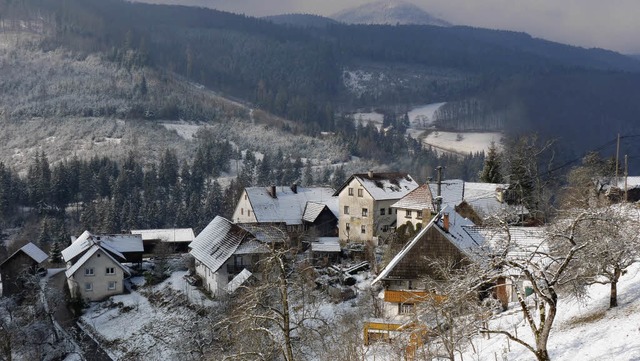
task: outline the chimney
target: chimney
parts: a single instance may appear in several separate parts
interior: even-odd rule
[[[443,213],[443,229],[447,232],[449,232],[449,213]]]
[[[297,194],[297,184],[295,183],[293,183],[290,188],[291,188],[292,192],[295,194]]]
[[[273,198],[277,198],[276,191],[276,187],[275,185],[271,185],[268,189],[268,191],[269,195]]]
[[[504,203],[504,189],[501,187],[497,187],[496,190],[496,194],[495,192],[496,198],[500,203]]]
[[[374,174],[372,170],[369,170],[368,172],[368,176],[369,178],[373,178],[373,174]]]

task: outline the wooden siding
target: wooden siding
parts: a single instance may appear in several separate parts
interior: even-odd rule
[[[437,295],[426,291],[414,290],[390,290],[386,289],[384,295],[384,301],[394,303],[418,303],[423,302],[431,298],[436,300],[436,302],[440,302],[445,299],[445,296]]]
[[[461,263],[464,257],[461,251],[456,247],[441,233],[435,227],[430,228],[414,247],[395,267],[389,274],[387,278],[390,279],[418,280],[427,276],[437,277],[436,273],[430,264],[433,260],[453,262],[455,264]]]

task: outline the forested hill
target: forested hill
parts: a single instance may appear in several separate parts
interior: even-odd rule
[[[454,106],[472,100],[480,103],[481,112],[502,117],[499,122],[508,130],[559,131],[555,136],[578,143],[577,153],[619,131],[633,131],[629,125],[637,115],[635,103],[628,95],[640,90],[640,61],[611,51],[573,47],[534,38],[524,33],[461,27],[354,25],[330,24],[325,27],[295,27],[275,24],[266,20],[201,8],[133,3],[117,0],[33,0],[15,1],[1,0],[0,6],[3,30],[26,27],[48,35],[42,46],[49,49],[61,46],[83,53],[102,52],[110,60],[130,66],[148,65],[164,71],[177,73],[220,92],[247,101],[272,112],[303,123],[309,133],[335,129],[335,112],[360,107],[379,107],[447,101]],[[378,82],[374,90],[351,76],[359,71]],[[583,129],[594,129],[588,143],[571,133],[578,125]],[[599,131],[604,118],[612,134]],[[615,118],[607,116],[614,104],[616,108]],[[478,110],[472,110],[471,116],[478,118]],[[609,101],[593,102],[600,97]],[[449,114],[458,114],[460,107]]]

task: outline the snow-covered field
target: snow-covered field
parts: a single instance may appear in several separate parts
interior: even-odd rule
[[[502,138],[502,134],[493,132],[483,133],[463,133],[435,131],[429,134],[422,140],[425,147],[431,146],[435,151],[452,153],[457,154],[466,154],[486,151],[493,140],[498,147]]]
[[[367,113],[356,113],[352,114],[356,126],[361,123],[364,127],[365,126],[370,123],[372,124],[379,130],[382,128],[384,116],[382,114],[374,112]]]
[[[193,137],[202,126],[201,124],[197,124],[182,121],[178,122],[164,122],[160,124],[168,130],[172,130],[176,132],[180,137],[186,140],[193,140]]]
[[[434,103],[426,105],[413,108],[408,114],[410,124],[410,128],[417,129],[425,129],[429,128],[432,124],[434,120],[434,113],[442,106],[447,103],[442,102],[440,103]]]

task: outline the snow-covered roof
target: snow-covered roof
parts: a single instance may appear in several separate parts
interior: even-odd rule
[[[371,173],[354,174],[333,194],[337,196],[354,178],[358,181],[372,197],[375,201],[400,199],[419,186],[408,173],[379,173],[369,172]]]
[[[125,273],[130,274],[129,270],[125,267],[119,262],[108,252],[101,248],[101,244],[96,243],[92,245],[75,264],[65,271],[67,278],[72,277],[92,256],[98,252],[104,254],[113,261],[116,265],[122,269]],[[122,259],[126,259],[123,256]]]
[[[334,191],[332,188],[320,187],[301,187],[275,186],[275,198],[271,193],[271,187],[251,187],[245,188],[246,193],[253,210],[257,222],[264,223],[282,222],[288,225],[297,225],[302,224],[303,215],[308,202],[315,202],[327,205],[334,214],[338,214],[338,207],[337,200],[333,195]]]
[[[251,272],[245,268],[228,283],[227,287],[227,291],[228,293],[232,293],[236,290],[248,279],[252,276]]]
[[[528,210],[523,205],[512,205],[502,202],[498,198],[497,193],[499,189],[506,190],[510,186],[507,184],[491,183],[467,182],[457,179],[441,181],[441,188],[442,206],[446,206],[455,207],[464,201],[473,207],[473,209],[485,215],[489,215],[505,211],[514,212],[518,214],[528,214]],[[434,198],[437,194],[437,183],[430,183],[429,186]]]
[[[325,208],[328,208],[328,206],[324,204],[316,202],[307,202],[303,215],[302,219],[307,222],[314,222],[320,214]]]
[[[214,273],[229,259],[238,248],[240,244],[250,233],[220,216],[216,216],[196,237],[189,245],[191,249],[190,253],[197,260],[202,263]]]
[[[253,254],[262,254],[269,253],[270,251],[269,247],[263,243],[257,240],[252,239],[241,243],[240,244],[232,254],[238,255]]]
[[[20,247],[20,251],[24,252],[26,254],[35,261],[35,262],[40,263],[44,262],[48,257],[48,255],[33,243],[29,242],[21,248]]]
[[[451,208],[447,206],[434,218],[409,242],[405,246],[387,265],[376,278],[372,283],[373,284],[387,277],[389,274],[397,265],[427,233],[433,226],[457,248],[462,252],[471,258],[475,258],[476,255],[474,250],[479,249],[484,243],[484,237],[479,233],[473,231],[474,223],[468,219],[461,216]],[[447,231],[444,226],[445,218],[448,215],[449,226]]]
[[[31,258],[38,264],[44,262],[49,256],[39,248],[33,243],[30,242],[25,245],[15,252],[0,264],[4,264],[8,260],[14,257],[17,253],[22,252]]]
[[[143,241],[158,240],[162,242],[179,243],[186,242],[190,242],[194,240],[195,236],[192,228],[184,228],[180,229],[160,229],[138,230],[132,230],[130,234],[137,234],[141,235]]]
[[[93,235],[88,231],[84,231],[81,236],[74,240],[70,246],[62,250],[63,259],[67,262],[71,260],[87,250],[93,245],[100,242],[101,247],[119,256],[125,253],[143,252],[143,242],[140,234],[132,235],[125,234],[119,235]]]
[[[311,242],[311,250],[314,252],[332,252],[336,253],[341,251],[341,247],[339,241],[339,237],[318,237],[315,242]]]
[[[616,179],[615,177],[600,178],[596,181],[602,186],[602,188],[606,191],[612,187],[616,187],[620,189],[625,189],[625,176],[621,176]],[[627,176],[626,179],[626,185],[627,189],[631,189],[640,187],[640,176]]]
[[[422,210],[427,209],[431,211],[435,211],[436,210],[434,206],[432,193],[429,184],[423,184],[409,193],[397,202],[391,206],[395,208],[415,210]]]
[[[281,243],[287,241],[288,235],[286,228],[282,223],[275,223],[271,224],[267,223],[238,223],[237,225],[249,233],[258,240],[265,243]]]

